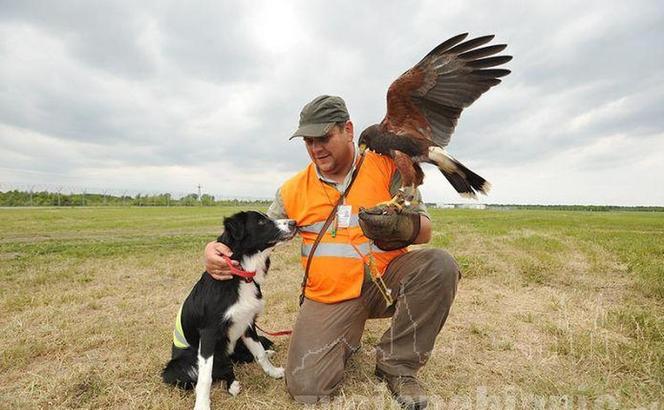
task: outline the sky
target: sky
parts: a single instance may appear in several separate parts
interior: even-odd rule
[[[271,198],[279,185],[309,162],[302,140],[287,140],[296,128],[301,107],[320,93],[344,97],[358,136],[362,129],[383,119],[386,105],[385,96],[389,84],[443,40],[466,31],[472,36],[495,34],[494,43],[505,43],[513,60],[505,66],[513,72],[463,112],[447,151],[493,184],[490,194],[479,198],[482,203],[664,205],[664,4],[660,1],[333,1],[103,1],[0,1],[0,191],[17,186],[30,189],[185,193],[201,191],[222,198]],[[466,203],[433,166],[425,166],[426,177],[421,190],[427,202]]]

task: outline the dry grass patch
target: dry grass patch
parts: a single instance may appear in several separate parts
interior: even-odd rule
[[[664,396],[664,307],[661,301],[641,293],[634,267],[647,266],[650,273],[658,271],[638,259],[628,259],[601,241],[586,240],[566,214],[434,212],[436,227],[434,245],[446,247],[460,261],[464,275],[450,316],[435,346],[430,362],[421,372],[422,381],[435,404],[449,408],[511,407],[516,408],[567,408],[592,407],[597,399],[624,407],[649,406]],[[95,212],[91,210],[64,209],[36,218],[54,228],[46,239],[31,240],[44,226],[31,225],[29,216],[41,212],[36,209],[2,216],[20,218],[7,226],[26,226],[22,231],[12,231],[0,245],[0,370],[3,374],[0,390],[1,408],[142,408],[175,409],[192,407],[194,395],[161,384],[159,374],[170,354],[171,330],[178,307],[202,271],[200,260],[204,242],[216,236],[221,213],[235,210],[127,210]],[[328,408],[387,408],[393,404],[386,387],[374,378],[374,345],[389,325],[389,319],[368,321],[360,351],[351,358],[342,388]],[[276,250],[265,290],[267,307],[259,325],[271,331],[290,327],[295,320],[301,275],[296,241]],[[237,368],[245,392],[233,399],[219,386],[212,389],[213,408],[303,408],[289,399],[282,381],[271,380],[254,364]],[[275,338],[278,364],[285,364],[288,338]],[[644,229],[627,219],[624,223],[631,236]],[[618,226],[602,224],[603,231],[621,233]],[[115,224],[115,218],[128,218],[130,223]],[[80,237],[65,228],[72,223]],[[635,255],[651,255],[626,247]],[[76,215],[96,218],[78,221]]]

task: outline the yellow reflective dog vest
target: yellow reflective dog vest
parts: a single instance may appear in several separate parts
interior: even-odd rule
[[[182,327],[181,320],[181,316],[183,305],[181,305],[178,312],[175,323],[175,327],[173,333],[173,343],[177,348],[181,349],[185,349],[190,347],[190,345],[187,341],[184,334]]]

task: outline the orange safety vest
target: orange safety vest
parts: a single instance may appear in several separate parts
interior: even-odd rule
[[[396,169],[395,165],[389,158],[367,151],[361,168],[344,202],[345,205],[352,205],[351,219],[349,228],[338,228],[335,237],[331,236],[331,226],[321,239],[313,257],[304,295],[311,300],[326,303],[333,303],[360,297],[364,276],[364,265],[361,255],[373,254],[378,270],[382,276],[390,261],[396,257],[407,252],[405,248],[387,252],[372,245],[370,240],[364,236],[358,222],[359,207],[369,208],[380,202],[389,200],[392,196],[389,191],[390,181]],[[312,245],[341,194],[336,188],[319,180],[314,164],[310,163],[306,168],[284,183],[280,189],[281,198],[288,218],[295,219],[302,239],[301,256],[301,264],[305,269]]]

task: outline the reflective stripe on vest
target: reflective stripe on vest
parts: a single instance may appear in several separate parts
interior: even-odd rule
[[[175,327],[173,333],[173,343],[177,348],[181,349],[185,349],[191,346],[190,345],[185,338],[181,323],[181,316],[183,305],[181,305],[176,318]]]
[[[342,257],[362,259],[362,256],[358,254],[354,247],[350,244],[338,243],[319,243],[314,256]],[[375,254],[385,252],[376,247],[371,247],[369,241],[355,246],[357,246],[362,255],[367,255],[370,251]],[[301,247],[301,257],[308,257],[314,244],[305,244],[303,243]]]
[[[297,228],[302,232],[305,232],[318,234],[324,225],[326,223],[324,222],[319,222],[309,225]],[[349,227],[359,227],[359,219],[357,214],[351,215],[350,223]],[[329,224],[328,231],[333,228],[333,224]]]

